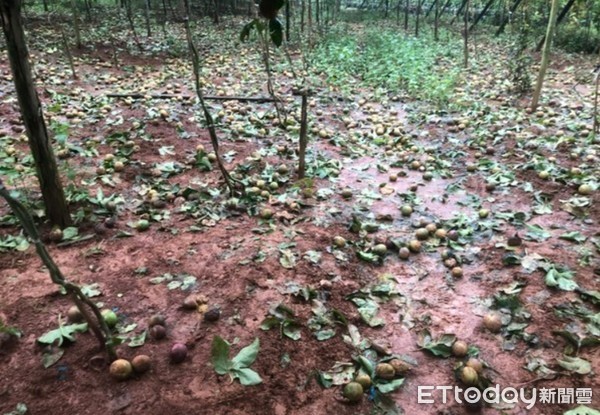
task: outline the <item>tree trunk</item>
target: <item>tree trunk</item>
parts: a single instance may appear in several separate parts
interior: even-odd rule
[[[464,16],[464,29],[463,27],[464,35],[464,59],[463,63],[465,68],[468,67],[469,53],[468,47],[469,35],[468,18],[469,12],[470,0],[466,0]]]
[[[534,93],[531,105],[532,110],[537,109],[545,75],[548,65],[550,56],[550,52],[556,26],[559,3],[559,0],[552,0],[550,15],[542,55],[542,59]]]
[[[81,39],[79,23],[79,12],[78,7],[76,3],[76,0],[71,0],[72,14],[73,25],[75,33],[76,41],[76,46],[79,50],[80,49],[82,48],[82,44]]]
[[[479,22],[485,15],[495,0],[489,0],[485,5],[482,11],[476,17],[474,21],[469,30],[472,31]]]
[[[300,29],[301,33],[304,33],[305,20],[306,6],[306,0],[302,0],[301,5],[301,14]]]
[[[511,5],[510,11],[507,15],[502,21],[498,29],[494,35],[498,36],[504,32],[505,27],[509,20],[523,0],[515,0],[512,6]]]
[[[450,23],[450,25],[453,25],[456,18],[457,18],[462,15],[462,12],[467,2],[467,0],[463,0],[456,14],[453,18]]]
[[[0,5],[0,16],[10,63],[22,117],[24,122],[29,140],[29,144],[36,166],[37,175],[39,180],[47,216],[51,223],[63,228],[71,224],[71,220],[63,189],[60,180],[58,170],[43,116],[41,104],[34,86],[24,32],[21,22],[21,17],[20,13],[22,4],[21,0],[1,0]]]
[[[439,23],[440,9],[440,5],[439,7],[440,2],[441,1],[437,0],[435,2],[435,9],[434,30],[434,39],[436,42],[439,41]]]
[[[569,2],[564,6],[559,15],[557,20],[556,25],[560,24],[564,19],[571,8],[575,2],[575,0],[569,0]],[[545,37],[541,39],[536,48],[536,51],[540,51],[545,41]]]
[[[408,24],[409,8],[410,4],[409,3],[410,0],[405,0],[405,6],[404,25],[404,29],[407,33],[408,29]]]
[[[150,0],[144,0],[145,14],[146,25],[147,33],[147,37],[151,37],[152,35],[151,31],[150,12]]]
[[[286,42],[289,42],[290,40],[290,22],[291,15],[290,6],[290,1],[287,1],[285,6],[286,22]]]
[[[423,0],[417,0],[416,18],[415,27],[415,37],[417,37],[419,36],[419,32],[420,14]]]

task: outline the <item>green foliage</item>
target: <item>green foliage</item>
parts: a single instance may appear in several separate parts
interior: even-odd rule
[[[239,379],[241,384],[245,386],[256,385],[262,383],[262,379],[256,372],[249,368],[254,362],[260,349],[260,343],[257,337],[253,343],[245,347],[232,359],[229,358],[230,344],[219,336],[215,336],[211,348],[211,361],[216,372],[220,375],[229,374],[232,380]]]
[[[532,79],[529,71],[532,63],[532,58],[527,51],[528,45],[530,38],[530,31],[529,26],[525,23],[521,25],[521,29],[518,34],[517,38],[511,46],[511,55],[508,61],[509,71],[509,79],[512,84],[512,91],[518,94],[526,94],[532,89]]]
[[[338,26],[327,35],[313,53],[312,59],[315,69],[325,74],[331,83],[341,87],[350,85],[357,80],[368,86],[382,88],[391,93],[406,92],[418,99],[427,100],[439,105],[448,103],[459,74],[459,69],[453,62],[457,62],[460,49],[459,44],[438,44],[425,37],[415,38],[402,35],[391,29],[373,28],[366,30],[363,34],[358,36],[350,28]]]
[[[572,25],[562,26],[558,26],[554,42],[557,47],[562,49],[567,52],[574,53],[585,53],[592,54],[597,52],[600,44],[600,33],[598,29],[593,27],[589,27],[573,24]]]

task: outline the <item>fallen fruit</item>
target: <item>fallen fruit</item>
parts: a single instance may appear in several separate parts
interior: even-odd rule
[[[394,368],[391,364],[387,363],[380,363],[376,366],[376,370],[375,372],[377,377],[382,378],[380,379],[390,380],[394,378],[396,373]]]
[[[53,242],[60,242],[63,238],[63,232],[58,226],[54,226],[56,227],[53,227],[51,231],[50,230],[49,239]]]
[[[273,217],[273,212],[272,210],[268,208],[265,208],[261,211],[260,216],[261,218],[267,220]]]
[[[109,328],[114,328],[118,322],[118,318],[115,312],[109,309],[105,309],[101,311],[102,316],[106,324]]]
[[[155,325],[150,328],[149,332],[152,338],[158,340],[162,339],[166,337],[166,329],[164,326],[160,325]]]
[[[207,311],[204,315],[204,321],[210,322],[214,322],[218,320],[220,317],[221,312],[220,309],[216,308],[211,308],[211,309]]]
[[[467,385],[472,386],[477,384],[479,379],[478,376],[477,372],[472,368],[468,366],[466,366],[462,368],[462,369],[460,377],[463,383]]]
[[[581,184],[578,189],[578,193],[582,195],[591,195],[593,191],[593,189],[591,185],[589,184]]]
[[[410,216],[413,212],[413,208],[409,205],[403,205],[401,208],[401,212],[403,216]]]
[[[372,249],[373,253],[374,253],[377,255],[382,256],[387,254],[387,246],[384,244],[376,244]]]
[[[404,260],[408,259],[410,256],[410,250],[406,247],[401,247],[399,251],[399,257]]]
[[[393,367],[395,374],[395,376],[404,376],[410,371],[411,367],[409,364],[404,361],[400,359],[393,359],[388,363]]]
[[[152,316],[151,316],[148,321],[148,326],[151,327],[158,325],[165,326],[166,324],[166,320],[164,316],[160,314],[156,314]]]
[[[461,267],[456,266],[451,269],[451,274],[453,278],[462,278],[463,274],[463,271]]]
[[[84,317],[79,308],[75,305],[74,305],[69,308],[69,309],[67,313],[67,317],[69,322],[76,323],[82,322],[84,319]]]
[[[170,353],[170,359],[172,363],[180,363],[184,361],[186,359],[188,350],[186,345],[181,343],[175,343],[172,347]]]
[[[147,372],[150,369],[151,365],[151,360],[149,356],[145,355],[138,355],[133,358],[131,362],[131,366],[132,366],[134,371],[139,374]]]
[[[490,312],[484,316],[483,321],[484,326],[490,331],[494,333],[499,333],[502,327],[502,320],[500,314],[496,312]]]
[[[408,248],[411,252],[415,253],[420,252],[421,248],[421,242],[417,240],[411,240],[408,244]]]
[[[149,221],[144,219],[141,219],[135,223],[135,228],[139,231],[145,231],[149,229],[150,225]]]
[[[356,382],[351,382],[344,386],[343,392],[343,396],[351,402],[359,402],[362,398],[364,392],[362,387],[360,383]]]
[[[440,239],[445,239],[447,235],[447,231],[445,229],[441,228],[435,231],[435,236]]]
[[[468,351],[468,346],[466,342],[459,340],[452,345],[452,354],[457,357],[463,357],[467,355]]]
[[[363,390],[365,390],[369,389],[372,383],[371,377],[369,375],[365,374],[360,374],[356,376],[355,381],[355,382],[360,384],[362,386]]]
[[[124,359],[118,359],[111,363],[109,370],[110,375],[114,378],[118,380],[125,380],[131,375],[132,371],[132,366],[130,362]]]
[[[182,307],[187,310],[197,310],[199,304],[198,299],[196,295],[188,295],[184,300],[182,304]]]
[[[415,235],[418,240],[424,240],[428,239],[430,233],[429,232],[426,228],[420,228],[416,230]]]
[[[346,243],[346,239],[340,236],[335,236],[333,239],[333,245],[337,248],[341,248],[345,247]]]
[[[478,359],[474,358],[471,358],[467,361],[466,366],[473,368],[477,373],[481,373],[483,370],[483,366],[482,362]]]

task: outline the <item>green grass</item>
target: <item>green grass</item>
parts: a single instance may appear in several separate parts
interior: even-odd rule
[[[357,34],[355,26],[340,25],[333,28],[314,51],[312,57],[313,68],[325,75],[330,83],[346,90],[358,82],[367,86],[379,88],[391,93],[406,92],[412,97],[440,105],[447,104],[460,75],[461,47],[459,41],[436,42],[428,35],[417,38],[397,32],[397,28],[371,27]]]

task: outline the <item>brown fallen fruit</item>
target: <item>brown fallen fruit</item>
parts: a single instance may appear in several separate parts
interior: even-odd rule
[[[130,362],[124,359],[118,359],[111,363],[109,370],[110,374],[113,378],[119,380],[125,380],[131,375],[132,371],[132,366]]]
[[[172,363],[179,363],[183,362],[186,358],[187,356],[188,350],[186,345],[182,343],[175,343],[172,347],[170,353],[170,359]]]
[[[140,374],[146,372],[150,369],[151,365],[151,360],[149,356],[145,355],[138,355],[133,358],[131,364],[135,372]]]

